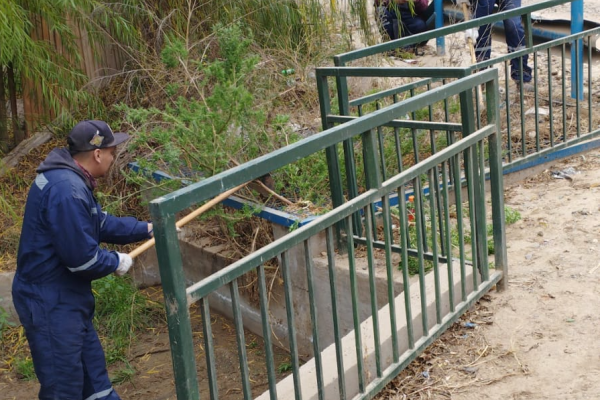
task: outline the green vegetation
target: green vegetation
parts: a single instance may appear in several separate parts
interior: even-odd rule
[[[508,225],[513,224],[521,220],[521,215],[518,210],[516,210],[506,205],[504,209],[505,213],[505,220]]]
[[[417,231],[415,219],[414,203],[411,198],[407,204],[408,234],[408,240],[409,248],[416,249],[417,245]],[[427,200],[427,195],[424,199],[423,213],[426,223],[426,231],[423,235],[423,239],[428,248],[432,249],[432,232],[430,222],[430,212]],[[454,249],[454,256],[458,255],[456,250],[460,245],[460,241],[459,233],[456,222],[451,222],[450,236],[451,244]],[[513,224],[521,219],[520,213],[516,210],[508,206],[505,206],[505,223],[508,225]],[[494,254],[493,228],[493,224],[489,223],[486,226],[488,256]],[[410,275],[414,275],[419,273],[419,260],[415,257],[408,257],[408,270]],[[472,238],[470,230],[464,227],[463,232],[464,245],[471,244]],[[433,267],[433,262],[426,259],[424,261],[424,272],[430,271]],[[399,219],[399,207],[391,207],[391,212],[394,217]],[[435,234],[437,235],[438,251],[441,252],[440,231],[439,233],[440,226]],[[469,211],[467,205],[463,205],[462,215],[467,218]],[[398,268],[402,269],[402,262]],[[449,214],[453,214],[452,209]]]
[[[10,321],[8,312],[2,307],[0,307],[0,341],[2,341],[4,335],[4,331],[9,328],[14,326],[15,324]]]
[[[14,359],[14,369],[17,376],[21,379],[26,381],[37,380],[35,373],[32,358],[28,356],[20,356]]]
[[[292,364],[289,362],[281,362],[276,370],[280,373],[284,373],[292,370]]]
[[[103,345],[106,355],[107,363],[111,364],[117,361],[127,361],[127,352],[137,333],[158,320],[164,320],[162,305],[154,302],[142,295],[133,285],[129,276],[121,278],[112,275],[93,282],[93,289],[96,299],[95,325],[101,338],[103,338]]]

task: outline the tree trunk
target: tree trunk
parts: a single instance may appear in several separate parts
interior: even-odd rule
[[[14,77],[14,71],[13,64],[9,63],[7,70],[8,85],[9,95],[12,117],[13,136],[14,142],[14,147],[16,147],[25,137],[24,133],[19,122],[19,115],[17,105],[17,95],[15,82]]]
[[[5,93],[5,87],[4,66],[0,64],[0,151],[6,153],[9,149],[9,145],[7,125],[6,98]]]

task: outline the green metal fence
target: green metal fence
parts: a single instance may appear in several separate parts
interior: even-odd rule
[[[500,123],[502,134],[503,163],[505,172],[512,172],[549,159],[560,150],[577,145],[597,137],[600,133],[600,118],[592,113],[598,101],[600,78],[593,75],[594,56],[598,57],[596,43],[600,27],[534,46],[532,32],[535,22],[532,13],[563,4],[569,4],[573,0],[551,0],[469,21],[458,23],[428,32],[334,56],[334,64],[339,67],[364,66],[367,57],[388,52],[438,37],[444,37],[486,24],[493,24],[514,16],[523,16],[526,33],[526,42],[523,49],[465,67],[469,74],[487,68],[498,68],[500,72]],[[321,110],[324,129],[341,120],[340,116],[358,116],[410,96],[445,85],[452,68],[408,68],[395,68],[393,76],[405,78],[397,87],[358,98],[351,98],[348,90],[349,80],[392,76],[386,72],[389,68],[373,69],[369,74],[330,74],[336,78],[337,111]],[[533,92],[524,92],[522,83],[517,86],[510,79],[509,60],[529,54],[533,75]],[[482,125],[481,116],[486,106],[476,92],[474,130]],[[452,108],[455,101],[449,100],[440,106],[448,121],[453,121]],[[433,110],[429,109],[428,115],[409,115],[410,120],[431,120]],[[461,35],[458,39],[466,54],[468,50]],[[580,147],[580,151],[600,144],[595,143]],[[573,64],[573,60],[582,60],[580,65]],[[413,73],[416,69],[425,73]]]
[[[202,385],[210,398],[269,398],[367,399],[375,395],[494,284],[502,288],[507,277],[497,70],[492,69],[470,75],[460,68],[445,72],[452,81],[437,89],[418,94],[363,116],[336,120],[342,123],[270,154],[152,201],[150,205],[155,231],[157,253],[165,300],[178,399],[199,399]],[[175,225],[177,213],[237,186],[316,153],[329,157],[333,198],[341,199],[336,207],[311,222],[200,281],[188,286],[184,277],[182,256]],[[248,345],[240,304],[240,281],[250,274],[256,288],[264,343],[264,367],[268,380],[263,387],[254,387],[250,375],[258,366],[248,364]],[[223,287],[229,287],[238,360],[220,359],[213,342],[210,296]],[[403,117],[457,97],[462,99],[460,121],[402,121]],[[270,312],[270,289],[265,263],[276,262],[281,275],[286,312],[285,321],[273,321]],[[273,353],[278,341],[273,340],[272,323],[284,324],[288,334],[284,351],[289,353],[291,374],[279,382]],[[302,313],[308,314],[314,358],[304,361],[298,350],[296,322]],[[309,252],[310,240],[325,231],[325,278],[316,278],[317,267]],[[239,383],[234,396],[224,390],[216,375],[223,362],[237,362],[239,375],[227,379]],[[447,141],[442,150],[435,147],[436,135],[430,135],[431,148],[425,151],[407,133],[424,127],[440,133]],[[366,265],[368,318],[362,318],[359,311],[359,252]],[[474,127],[473,93],[482,84],[486,89],[487,110],[478,128]],[[296,276],[291,274],[292,250],[299,245],[305,252],[299,267],[307,288],[298,294]],[[329,75],[350,73],[344,68],[317,70],[317,78],[324,101]],[[198,305],[201,312],[202,339],[191,332],[190,307]],[[333,343],[321,342],[323,314],[333,332]],[[341,304],[339,294],[346,289],[352,304]],[[386,293],[377,293],[376,279],[383,279]],[[342,329],[342,318],[351,321],[351,332]],[[338,255],[346,253],[347,265],[342,265]],[[364,75],[372,72],[363,68],[351,72]],[[206,360],[195,363],[201,348]],[[484,190],[486,172],[492,189]],[[349,281],[343,284],[341,272],[347,272]],[[300,311],[298,302],[305,301],[308,307]],[[407,161],[401,157],[413,153],[414,159]],[[409,191],[413,196],[409,202],[403,201]],[[328,115],[327,101],[320,102]],[[493,259],[487,256],[493,244]],[[318,293],[329,293],[326,301]],[[353,176],[351,182],[340,177]],[[408,152],[398,146],[409,146]],[[354,175],[342,171],[353,170]]]

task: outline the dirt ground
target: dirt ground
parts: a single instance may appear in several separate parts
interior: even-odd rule
[[[600,382],[597,378],[600,368],[600,343],[597,339],[597,328],[600,317],[594,312],[594,305],[600,294],[600,246],[598,240],[600,229],[600,202],[598,194],[600,189],[600,150],[555,163],[544,171],[519,183],[506,186],[505,204],[521,213],[522,220],[507,227],[509,274],[509,288],[503,292],[492,291],[395,380],[377,399],[595,399],[600,397]],[[571,172],[571,179],[556,179],[552,174],[559,171]]]

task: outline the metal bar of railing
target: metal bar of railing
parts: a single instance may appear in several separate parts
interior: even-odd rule
[[[381,127],[406,128],[409,129],[437,130],[441,130],[462,131],[462,125],[457,123],[443,122],[435,122],[415,120],[393,120],[381,124]],[[351,116],[328,115],[327,118],[332,124],[335,123],[342,124],[356,119],[359,117]],[[359,116],[365,115],[361,106]]]
[[[336,349],[336,359],[338,378],[339,395],[341,400],[346,400],[344,365],[343,359],[342,336],[338,311],[337,288],[337,279],[335,269],[335,255],[333,233],[331,228],[326,228],[326,241],[329,277],[331,301],[331,310],[334,333],[334,341]]]
[[[423,231],[423,226],[419,221],[423,221],[423,212],[421,196],[422,194],[421,190],[415,190],[414,194],[415,198],[415,204],[414,208],[415,212],[415,221],[416,241],[418,254],[417,258],[418,264],[418,270],[420,294],[421,310],[422,335],[427,337],[429,329],[428,322],[427,297],[426,294],[425,271],[424,258],[423,259],[425,233]],[[420,187],[420,177],[416,177],[412,179],[413,187]]]
[[[482,141],[473,147],[477,157],[477,183],[476,202],[475,206],[477,215],[478,241],[478,264],[482,281],[486,281],[488,278],[488,257],[486,212],[485,205],[486,204],[485,197],[485,165],[484,142]]]
[[[245,400],[249,400],[252,399],[252,394],[248,366],[248,359],[246,351],[246,346],[244,334],[244,327],[240,309],[240,300],[237,279],[234,279],[230,284],[230,289],[232,312],[235,330],[237,349],[242,385],[242,392]]]
[[[399,94],[403,94],[411,89],[414,89],[423,86],[427,85],[428,83],[436,81],[436,79],[430,78],[425,78],[413,82],[401,85],[391,89],[382,90],[382,91],[357,98],[349,101],[349,107],[364,105],[390,96],[396,96]]]
[[[205,352],[207,376],[210,396],[211,400],[215,400],[218,399],[217,375],[215,359],[213,339],[211,322],[209,302],[207,298],[202,298],[200,301],[201,316],[205,346]],[[197,379],[194,374],[193,380],[197,383]],[[182,398],[187,398],[187,393],[184,397]]]
[[[425,200],[423,195],[422,178],[417,179],[418,183],[418,189],[421,195],[422,196],[415,197],[415,202],[418,201],[422,212],[419,219],[415,217],[415,221],[421,225],[421,232],[423,240],[423,254],[429,252],[429,244],[426,239],[427,235],[427,231],[426,227],[427,225],[426,216],[424,212],[423,213],[424,208]]]
[[[448,185],[449,184],[448,173],[449,163],[446,161],[442,161],[442,192],[444,216],[444,224],[446,243],[447,270],[448,276],[448,296],[451,313],[455,311],[454,290],[453,262],[451,229],[450,222],[450,207]]]
[[[166,314],[168,325],[176,327],[169,333],[172,340],[171,348],[176,386],[176,392],[179,399],[186,400],[198,400],[199,396],[195,358],[183,356],[193,352],[194,346],[192,338],[192,330],[188,312],[188,304],[185,292],[185,277],[183,271],[183,264],[176,229],[175,215],[162,215],[159,209],[158,213],[154,213],[152,219],[154,224],[157,254],[165,299]]]
[[[433,172],[437,169],[437,166],[427,172],[430,190],[429,195],[430,222],[431,236],[431,247],[433,255],[433,267],[434,279],[435,297],[436,321],[439,325],[442,320],[442,304],[439,267],[438,252],[438,243],[437,239],[438,233],[436,221],[436,211],[437,207],[436,194],[439,190],[438,175]],[[440,224],[440,233],[442,230]]]
[[[400,244],[402,249],[401,256],[401,264],[404,300],[406,321],[408,348],[413,350],[415,341],[414,334],[410,290],[410,280],[408,264],[408,235],[409,235],[406,203],[402,201],[398,203],[400,223],[399,229],[400,231]],[[405,198],[405,189],[403,184],[398,190],[398,194],[399,198]]]
[[[392,340],[392,358],[396,363],[399,359],[398,344],[398,339],[396,319],[395,297],[394,286],[394,276],[393,271],[391,246],[393,242],[391,217],[389,196],[385,195],[382,200],[383,227],[384,231],[385,253],[386,268],[388,299],[388,304],[390,316],[390,321]]]
[[[521,157],[525,157],[527,154],[527,133],[525,127],[525,113],[524,102],[523,77],[523,57],[519,57],[519,85],[520,89],[519,92],[519,109],[520,115],[521,137]]]
[[[281,268],[283,277],[284,293],[285,301],[288,332],[288,338],[291,362],[295,395],[295,400],[301,400],[300,366],[296,334],[296,329],[293,297],[292,292],[292,278],[290,274],[289,256],[287,252],[283,252],[281,255]]]
[[[319,400],[324,400],[323,362],[322,362],[320,341],[319,336],[318,311],[315,302],[315,290],[314,267],[313,258],[310,249],[310,243],[307,239],[304,243],[304,256],[306,268],[308,292],[312,331],[313,353],[313,358],[315,362],[316,377],[318,390],[318,396]]]
[[[583,71],[583,59],[582,55],[583,49],[583,43],[582,39],[579,39],[575,42],[576,52],[571,51],[571,66],[572,64],[571,73],[572,71],[571,80],[571,97],[575,98],[576,100],[583,99],[583,83],[582,79]],[[576,0],[571,3],[571,34],[583,32],[584,24],[583,14],[584,16],[583,0]],[[571,45],[571,50],[574,48]]]
[[[587,56],[588,64],[588,131],[591,132],[593,128],[593,120],[592,115],[593,117],[592,106],[592,81],[593,83],[592,68],[593,63],[592,54],[591,38],[592,37],[588,36],[588,48],[587,46],[588,52]]]
[[[365,225],[365,232],[367,252],[367,261],[370,301],[371,311],[371,315],[373,326],[373,336],[375,352],[375,360],[377,377],[381,377],[382,373],[381,362],[381,347],[378,310],[379,310],[377,299],[376,272],[373,242],[373,236],[372,215],[372,210],[370,206],[364,207]]]
[[[462,301],[465,301],[467,297],[466,288],[466,262],[465,245],[464,228],[462,202],[462,185],[458,184],[461,180],[459,164],[460,164],[460,159],[459,155],[455,155],[451,158],[453,166],[454,180],[455,184],[453,184],[456,209],[456,215],[458,238],[459,256],[460,260],[461,292],[461,297]]]
[[[583,99],[583,71],[582,54],[583,50],[581,42],[581,39],[579,39],[575,48],[575,59],[580,61],[581,67],[577,66],[572,60],[571,69],[571,75],[575,74],[575,96],[571,96],[575,98],[576,114],[576,136],[579,137],[581,136],[581,113],[580,100]],[[571,53],[573,54],[572,48],[571,46]]]
[[[554,147],[554,129],[553,96],[553,68],[551,48],[548,48],[546,53],[547,57],[547,70],[548,92],[548,99],[549,103],[548,107],[549,111],[549,129],[550,143],[550,147]]]
[[[562,76],[561,82],[562,88],[562,105],[563,127],[563,134],[562,141],[565,142],[567,141],[567,111],[566,107],[567,103],[566,98],[566,80],[564,79],[566,71],[565,58],[566,60],[566,46],[564,42],[561,47],[561,59],[562,65],[561,63],[562,68],[561,72]]]
[[[398,172],[402,172],[403,170],[402,148],[401,144],[400,133],[399,128],[395,127],[394,128],[394,140],[396,159]]]
[[[500,155],[502,151],[502,143],[500,131],[496,130],[496,132],[487,137],[489,149],[488,153],[490,177],[490,194],[492,205],[493,240],[494,244],[494,261],[496,269],[502,271],[502,279],[498,285],[498,290],[504,290],[508,282],[508,271],[506,241],[505,226],[505,219],[503,183],[503,169]],[[493,103],[494,95],[492,92],[494,88],[492,84],[488,82],[486,91],[488,98],[488,102],[495,105],[487,108],[487,119],[489,124],[495,124],[498,128],[499,124],[499,116],[500,112],[498,103]]]
[[[378,164],[377,153],[382,150],[377,148],[377,139],[373,130],[366,132],[362,135],[362,156],[364,168],[364,172],[365,180],[364,184],[367,189],[378,187],[382,181],[380,167],[382,167]],[[375,237],[377,233],[377,225],[375,219],[374,206],[372,203],[371,207],[370,220],[372,233]],[[380,153],[379,157],[380,161],[382,156]]]
[[[435,131],[430,130],[430,137],[432,153],[434,155],[437,151],[436,138]],[[445,254],[444,231],[440,230],[440,249],[442,254]],[[441,208],[441,195],[439,190],[434,191],[436,198],[436,204]],[[439,177],[439,169],[437,165],[436,165],[433,170],[434,175],[436,178]],[[439,223],[440,227],[443,226],[441,218],[442,218],[442,214],[441,209],[437,214],[439,219]]]
[[[469,218],[469,224],[471,244],[472,266],[473,287],[478,287],[478,274],[479,260],[477,256],[478,254],[478,247],[477,226],[475,204],[475,185],[476,185],[474,168],[476,167],[473,147],[470,147],[463,152],[464,156],[465,173],[466,177],[468,210]]]
[[[505,98],[506,120],[507,137],[507,141],[508,163],[512,162],[513,156],[512,142],[511,123],[511,113],[510,94],[509,81],[510,83],[509,74],[509,63],[506,59],[504,62],[504,80]]]
[[[383,180],[386,180],[387,178],[385,155],[385,140],[384,135],[382,131],[382,127],[378,125],[377,130],[377,139],[379,147],[379,154],[381,174]],[[381,108],[379,102],[376,102],[376,110],[379,110]]]
[[[534,63],[533,70],[537,72],[533,74],[534,94],[534,102],[535,134],[535,138],[536,152],[540,152],[540,144],[539,113],[538,88],[538,75],[537,71],[539,71],[538,64],[538,54],[536,51],[533,55],[533,65]],[[548,82],[551,84],[551,81]]]
[[[266,284],[266,279],[264,265],[260,264],[257,269],[257,274],[259,294],[263,340],[264,341],[265,361],[267,369],[267,373],[269,389],[270,400],[277,400],[277,391],[276,387],[277,383],[274,365],[273,347],[271,335],[271,330],[268,306],[268,292]]]
[[[357,362],[357,377],[359,390],[361,393],[365,391],[365,377],[363,361],[362,340],[360,332],[360,325],[361,321],[359,316],[358,291],[358,280],[356,272],[356,268],[353,235],[347,235],[347,248],[352,299],[352,316],[355,335],[356,358]],[[346,222],[351,229],[352,224],[352,218],[346,218]]]

